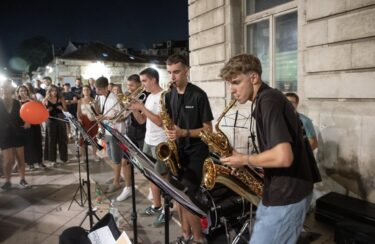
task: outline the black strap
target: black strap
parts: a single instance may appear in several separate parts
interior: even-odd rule
[[[294,142],[292,144],[292,149],[294,153],[297,150],[296,145],[297,147],[297,143],[296,143],[300,136],[300,131],[302,131],[303,135],[302,134],[303,141],[303,145],[302,145],[306,150],[308,158],[308,164],[311,171],[311,172],[313,183],[321,182],[322,181],[321,174],[320,174],[318,166],[309,141],[306,135],[302,122],[299,117],[298,113],[296,111],[297,123],[301,126],[301,130],[298,130],[296,134],[294,131],[285,115],[285,107],[287,103],[285,103],[284,108],[284,118],[286,122],[289,132],[294,138]]]
[[[250,123],[250,136],[253,148],[251,154],[259,154],[259,150],[257,146],[256,141],[255,142],[256,137],[254,129],[255,125],[253,115],[254,109],[254,105],[257,100],[258,96],[256,96],[256,97],[252,103],[251,106]]]
[[[100,115],[101,114],[103,114],[104,113],[105,105],[110,93],[110,91],[108,91],[105,99],[102,107]]]

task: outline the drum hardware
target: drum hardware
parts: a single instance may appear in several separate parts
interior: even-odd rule
[[[251,236],[253,224],[253,207],[251,202],[250,205],[250,210],[249,215],[247,219],[243,225],[238,233],[233,240],[231,244],[236,244],[240,241],[241,237],[246,243],[250,242],[244,236],[244,235],[247,229],[250,237]]]
[[[221,242],[232,244],[238,244],[244,241],[248,242],[249,236],[252,230],[254,216],[256,205],[248,201],[243,197],[239,196],[224,185],[220,184],[216,184],[214,189],[209,191],[202,187],[202,192],[204,196],[202,201],[203,205],[208,206],[205,210],[207,213],[207,219],[208,223],[207,230],[207,235],[214,239],[219,238]],[[225,238],[224,235],[224,230],[225,232]]]
[[[227,221],[225,217],[222,217],[220,218],[222,223],[223,223],[225,230],[226,237],[227,239],[227,243],[230,243],[230,233],[229,233]]]

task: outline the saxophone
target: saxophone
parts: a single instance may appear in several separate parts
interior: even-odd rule
[[[210,191],[216,183],[220,183],[226,186],[239,195],[256,205],[259,203],[263,190],[263,179],[253,168],[245,166],[237,169],[235,174],[232,174],[232,169],[228,166],[220,164],[221,163],[215,164],[214,160],[211,156],[205,159],[203,167],[203,185]],[[210,151],[220,157],[227,157],[231,155],[233,150],[226,135],[220,130],[219,125],[222,119],[225,115],[235,104],[238,100],[233,99],[224,110],[218,119],[215,125],[216,133],[204,129],[200,134],[201,140],[208,145]]]
[[[173,176],[178,176],[178,172],[181,167],[181,164],[179,159],[178,148],[175,140],[167,140],[166,142],[159,143],[155,149],[156,155],[158,159],[164,162],[170,169]],[[165,102],[165,95],[171,90],[169,89],[162,92],[160,99],[160,114],[163,124],[164,129],[165,131],[174,126],[174,124],[168,113]]]

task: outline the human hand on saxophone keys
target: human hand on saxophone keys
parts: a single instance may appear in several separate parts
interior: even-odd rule
[[[232,168],[233,169],[231,173],[234,174],[236,174],[236,169],[244,166],[248,165],[248,156],[249,155],[240,153],[235,150],[233,150],[232,153],[232,155],[228,157],[220,158],[220,160],[223,164],[228,166]]]
[[[177,131],[178,129],[181,130],[177,125],[172,126],[174,127],[168,128],[165,130],[166,134],[166,135],[168,138],[168,139],[173,141],[177,139],[179,137]]]

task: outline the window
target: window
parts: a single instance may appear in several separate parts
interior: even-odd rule
[[[262,64],[263,71],[262,76],[263,81],[276,88],[284,92],[293,91],[297,91],[297,52],[298,48],[297,41],[297,12],[294,7],[289,4],[286,8],[278,8],[279,12],[273,12],[270,10],[268,16],[261,15],[257,18],[255,13],[255,17],[251,15],[246,17],[245,21],[246,43],[246,52],[253,54],[259,58]],[[256,7],[255,10],[271,7],[281,3],[288,2],[280,0],[272,1],[268,1],[246,0],[247,5],[246,12],[250,8],[247,4],[252,4],[252,8]]]
[[[248,15],[260,12],[264,10],[266,10],[282,4],[292,1],[293,0],[246,0],[246,15]]]

